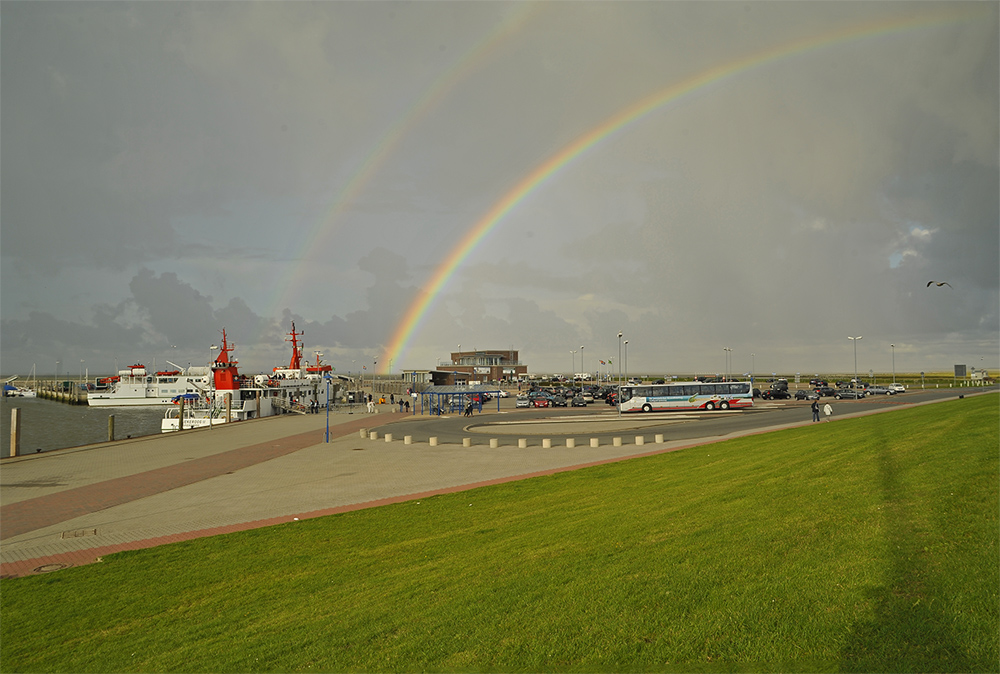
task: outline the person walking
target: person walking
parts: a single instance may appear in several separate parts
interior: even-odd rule
[[[824,414],[826,417],[827,421],[829,421],[833,411],[831,406],[828,402],[827,404],[825,404],[823,408]]]
[[[820,422],[820,413],[818,400],[814,400],[811,406],[813,418],[813,422]]]

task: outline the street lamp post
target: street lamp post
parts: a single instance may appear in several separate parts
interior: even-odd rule
[[[854,384],[853,388],[857,389],[857,353],[856,349],[857,345],[857,341],[861,340],[863,336],[852,337],[848,335],[848,339],[853,341],[854,345],[854,369],[855,373],[854,380]]]
[[[755,377],[755,353],[751,353],[752,364],[751,371],[751,384],[753,384]]]
[[[618,367],[619,371],[618,382],[618,389],[616,392],[616,401],[618,409],[618,415],[621,416],[621,400],[620,400],[622,377],[622,341],[623,333],[619,330],[618,337],[619,344],[618,359]]]
[[[628,377],[627,360],[627,348],[629,341],[626,339],[624,342],[624,369],[625,375],[626,381]]]
[[[581,355],[580,367],[581,373],[584,373],[585,371],[583,360],[583,351],[584,347],[582,344],[579,350]],[[590,378],[588,376],[584,381],[585,381]]]
[[[894,353],[894,344],[890,344],[892,355],[892,368],[893,384],[895,384],[896,383],[895,376]]]
[[[324,378],[326,382],[326,428],[325,439],[326,443],[329,443],[330,439],[329,420],[330,410],[330,388],[331,378],[328,373],[324,373]]]
[[[727,382],[730,378],[729,374],[730,368],[730,360],[732,349],[729,347],[722,347],[726,353],[726,361],[724,375]]]
[[[570,380],[575,382],[575,356],[576,350],[570,350],[571,356],[571,365]]]

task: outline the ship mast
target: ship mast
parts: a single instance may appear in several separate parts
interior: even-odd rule
[[[297,342],[297,337],[302,336],[305,332],[296,332],[294,322],[292,322],[292,331],[287,333],[288,337],[285,341],[291,341],[293,346],[291,359],[289,369],[294,370],[299,370],[301,367],[301,360],[302,346]]]

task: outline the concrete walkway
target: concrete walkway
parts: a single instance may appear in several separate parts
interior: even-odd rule
[[[477,439],[472,447],[457,445],[404,444],[402,436],[386,443],[381,432],[392,432],[392,423],[413,416],[385,411],[378,414],[331,414],[331,442],[324,442],[326,415],[293,415],[5,459],[0,464],[0,577],[16,577],[95,562],[103,555],[380,505],[722,441],[733,437],[810,424],[803,422],[696,441],[683,441],[636,444],[635,433],[623,434],[623,446],[612,445],[542,448],[537,437],[525,449],[506,443],[490,449],[488,439]],[[360,429],[379,429],[379,439],[361,438]]]

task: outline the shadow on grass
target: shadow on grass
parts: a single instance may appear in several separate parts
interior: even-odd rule
[[[907,492],[900,479],[900,468],[895,459],[890,438],[884,437],[877,441],[878,461],[883,499],[884,521],[891,564],[886,573],[888,583],[869,593],[868,600],[873,607],[872,618],[855,626],[853,637],[841,654],[840,671],[867,672],[957,672],[970,671],[971,664],[964,655],[943,611],[945,604],[934,585],[917,511],[916,496]]]

